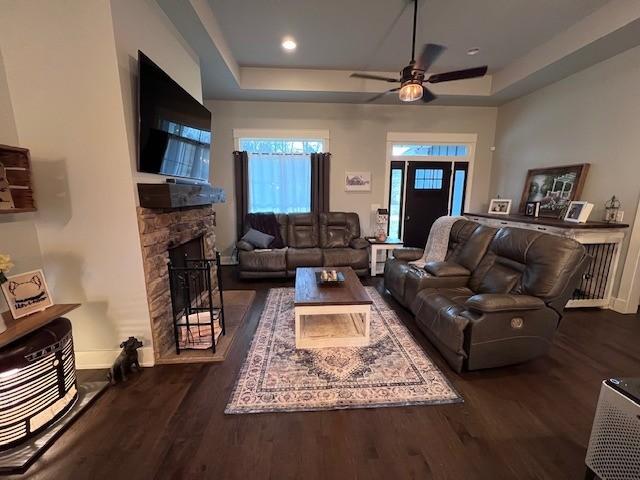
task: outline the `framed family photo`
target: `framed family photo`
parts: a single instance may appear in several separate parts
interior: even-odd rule
[[[519,208],[521,214],[526,214],[527,203],[540,202],[539,216],[546,217],[562,218],[565,214],[570,203],[580,197],[590,165],[586,163],[553,167],[532,169],[528,171]]]
[[[569,204],[564,219],[565,221],[577,223],[586,223],[592,210],[594,205],[588,202],[584,201],[574,201]]]
[[[511,199],[502,199],[498,198],[491,200],[488,213],[498,215],[506,215],[510,214],[511,209],[512,201]]]

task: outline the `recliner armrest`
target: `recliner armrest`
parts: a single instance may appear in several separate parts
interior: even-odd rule
[[[500,294],[479,294],[471,297],[465,302],[465,306],[471,310],[486,313],[490,313],[506,311],[538,310],[546,307],[546,304],[540,298],[526,295]]]
[[[399,248],[393,250],[393,257],[400,261],[404,261],[408,262],[418,260],[423,256],[424,250],[417,248],[408,247],[406,248]]]
[[[239,240],[236,244],[236,248],[239,250],[248,251],[252,251],[256,248],[248,242],[243,240]]]
[[[366,239],[362,238],[355,238],[350,241],[349,246],[354,249],[364,249],[368,247],[369,243]]]
[[[437,277],[469,277],[471,273],[468,269],[454,262],[440,261],[434,261],[430,262],[427,262],[424,268],[427,272]]]

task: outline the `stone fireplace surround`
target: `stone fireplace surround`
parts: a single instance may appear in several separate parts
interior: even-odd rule
[[[137,213],[149,310],[154,347],[154,357],[156,362],[175,351],[175,345],[169,279],[167,265],[169,261],[169,249],[201,236],[203,237],[205,257],[214,259],[215,237],[213,229],[215,225],[215,213],[211,205],[170,209],[153,209],[138,207]],[[213,285],[217,289],[214,274]]]

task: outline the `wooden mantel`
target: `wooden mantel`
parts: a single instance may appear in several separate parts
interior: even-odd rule
[[[14,319],[9,311],[5,312],[1,315],[8,329],[0,334],[0,348],[1,348],[30,333],[44,326],[54,320],[79,307],[81,304],[56,304],[42,311],[34,313],[18,319]]]
[[[225,193],[223,189],[214,187],[208,184],[203,184],[199,185],[193,184],[167,183],[138,183],[138,194],[141,207],[153,209],[168,209],[190,207],[225,202]]]

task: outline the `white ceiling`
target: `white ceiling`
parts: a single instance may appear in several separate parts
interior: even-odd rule
[[[389,87],[387,83],[348,78],[352,71],[368,71],[394,76],[410,60],[412,8],[411,0],[180,0],[155,0],[200,58],[204,98],[211,99],[361,103]],[[596,63],[640,44],[640,0],[419,0],[417,48],[426,42],[444,44],[449,48],[433,68],[433,72],[464,68],[485,64],[489,66],[489,74],[483,78],[432,85],[439,98],[433,103],[452,105],[497,105],[540,88]],[[296,39],[299,48],[292,54],[283,53],[280,45],[282,38],[289,35]],[[388,95],[375,103],[399,103],[397,95]],[[469,57],[465,52],[472,47],[481,48],[479,55]]]
[[[240,66],[252,66],[311,68],[345,70],[398,71],[410,61],[413,2],[406,0],[208,0],[232,53]],[[439,71],[464,68],[486,63],[492,71],[498,70],[607,3],[607,0],[419,0],[417,44],[436,43],[449,47],[436,66]],[[293,36],[299,45],[291,55],[280,49],[281,38],[287,35]],[[480,53],[472,58],[465,51],[473,47],[480,47]]]

